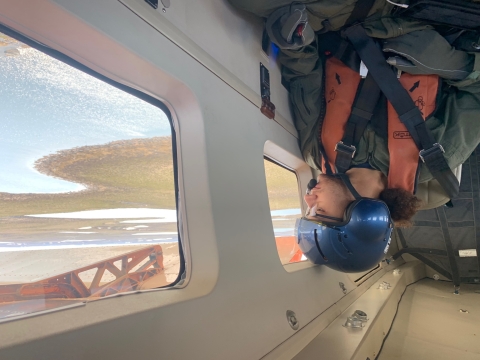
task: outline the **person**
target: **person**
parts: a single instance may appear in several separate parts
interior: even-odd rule
[[[334,269],[345,271],[358,271],[378,262],[378,254],[387,250],[392,226],[409,226],[411,219],[420,206],[420,201],[415,195],[416,184],[428,182],[434,178],[427,165],[418,159],[418,149],[409,163],[404,162],[404,142],[394,141],[407,138],[414,144],[408,131],[394,131],[396,114],[392,106],[381,93],[372,117],[355,145],[352,158],[343,174],[326,170],[335,169],[336,145],[344,134],[345,125],[359,95],[360,70],[353,65],[330,56],[337,50],[324,45],[333,41],[327,36],[332,33],[340,34],[332,43],[345,38],[345,29],[350,26],[356,3],[349,1],[228,0],[236,7],[266,18],[267,32],[280,49],[279,60],[282,65],[282,76],[289,86],[289,95],[301,152],[306,162],[322,172],[304,198],[308,208],[307,212],[297,225],[300,246],[309,259],[317,263],[330,263]],[[375,0],[360,23],[366,34],[377,41],[389,63],[397,69],[403,86],[410,81],[411,95],[437,145],[442,151],[449,168],[454,169],[463,163],[479,144],[480,118],[480,53],[470,52],[465,43],[471,44],[472,32],[457,32],[448,40],[429,23],[393,15],[397,6],[384,0]],[[362,236],[372,237],[372,230],[359,227],[352,233],[352,214],[358,204],[367,204],[370,198],[373,209],[383,215],[379,217],[366,206],[362,213],[357,209],[356,216],[364,222],[387,218],[377,230],[376,240],[369,242],[377,256],[356,266],[351,257],[355,246],[362,242],[357,253],[363,256],[370,251]],[[415,95],[417,83],[430,84],[423,96]],[[338,240],[341,232],[350,242]],[[332,244],[332,235],[342,245]],[[478,35],[473,31],[473,37],[478,40]],[[342,124],[338,116],[345,118]]]

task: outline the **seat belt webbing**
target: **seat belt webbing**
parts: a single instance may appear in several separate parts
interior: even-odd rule
[[[335,164],[336,172],[340,173],[344,173],[349,169],[358,143],[365,129],[373,114],[374,109],[380,95],[380,90],[371,76],[368,76],[360,85],[358,95],[347,123],[344,136],[341,142],[337,143],[335,148],[336,152]],[[351,44],[343,39],[338,33],[334,33],[326,39],[332,38],[331,44],[332,44],[333,55],[345,64],[356,71],[360,64],[356,52],[351,48]],[[368,15],[376,0],[357,0],[353,9],[349,17],[345,22],[345,26],[350,26],[357,22],[365,19]],[[327,170],[331,170],[329,164]]]
[[[334,42],[334,56],[336,57],[348,66],[357,63],[357,55],[355,51],[351,48],[351,44],[344,39],[336,33],[335,35],[339,38]],[[358,0],[355,4],[354,8],[346,22],[344,26],[347,27],[351,26],[357,22],[365,20],[374,4],[376,0]]]
[[[349,169],[358,144],[363,134],[368,123],[373,115],[374,110],[379,99],[381,91],[372,76],[368,74],[359,87],[357,98],[356,98],[349,118],[347,122],[344,135],[342,139],[336,146],[336,152],[335,165],[337,172],[344,173]]]
[[[357,54],[351,49],[351,45],[346,41],[337,33],[329,33],[325,34],[327,42],[334,45],[329,49],[333,50],[334,56],[344,63],[351,67],[352,69],[357,70],[359,63]],[[357,22],[365,19],[373,6],[376,0],[357,0],[351,13],[344,26],[350,26]],[[331,167],[326,156],[325,149],[321,146],[319,150],[325,161],[326,170],[328,174],[333,174]],[[337,166],[337,160],[335,161],[335,166]],[[339,154],[338,152],[336,159],[338,158]],[[346,162],[345,165],[339,165],[342,166],[346,166]]]
[[[353,10],[350,15],[345,24],[345,26],[350,26],[357,22],[358,21],[364,20],[368,15],[375,2],[375,0],[357,0],[357,1]]]
[[[440,144],[436,143],[434,138],[430,131],[427,127],[420,111],[416,106],[407,92],[400,83],[393,71],[386,62],[381,51],[376,45],[373,39],[368,36],[364,28],[358,24],[347,29],[345,33],[347,37],[353,45],[372,76],[386,97],[390,102],[409,132],[420,151],[419,156],[450,198],[455,197],[459,191],[459,185],[458,181],[449,167],[443,155],[444,149]]]

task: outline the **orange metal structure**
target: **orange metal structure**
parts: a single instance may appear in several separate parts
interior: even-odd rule
[[[38,281],[30,283],[0,285],[0,304],[15,303],[23,301],[39,299],[60,300],[72,300],[93,299],[124,292],[139,290],[146,281],[160,275],[164,275],[163,254],[161,245],[154,245],[105,260],[94,264]],[[301,261],[302,254],[293,235],[283,237],[276,237],[277,250],[283,263],[291,263]],[[103,277],[108,270],[110,278],[107,282]],[[82,274],[89,271],[88,281]],[[110,280],[113,275],[114,279]]]
[[[295,236],[279,236],[275,238],[275,239],[279,256],[283,264],[293,263],[301,261],[301,260],[303,254],[300,249],[297,243]]]
[[[0,285],[0,303],[9,303],[37,299],[74,299],[97,298],[123,292],[132,291],[140,289],[143,283],[149,279],[163,273],[163,251],[159,244],[134,251],[100,262],[52,277],[31,283],[23,284]],[[82,280],[82,273],[94,271],[93,279],[89,282]],[[107,270],[116,278],[107,282],[102,280]],[[114,264],[119,262],[119,266]]]

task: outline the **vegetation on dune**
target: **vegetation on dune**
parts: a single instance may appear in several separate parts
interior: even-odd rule
[[[270,209],[273,210],[300,208],[300,202],[298,184],[296,174],[270,161],[264,160],[265,169],[267,186],[269,197]]]
[[[60,151],[37,160],[35,164],[36,169],[47,175],[86,185],[91,189],[104,190],[111,188],[122,189],[129,189],[157,191],[173,191],[173,169],[171,141],[171,137],[156,137],[152,138],[116,141],[104,145],[88,146]]]
[[[151,138],[116,141],[102,145],[78,147],[47,155],[35,162],[35,169],[46,175],[85,185],[88,189],[77,192],[49,194],[20,194],[0,193],[0,213],[1,217],[48,213],[68,212],[98,209],[140,207],[175,209],[175,201],[171,137],[155,137]],[[271,210],[300,207],[296,174],[266,160],[265,167]]]
[[[175,209],[175,202],[171,137],[154,137],[154,138],[117,141],[102,145],[80,147],[61,151],[46,156],[36,161],[35,168],[46,175],[85,185],[88,189],[77,192],[50,194],[18,194],[0,193],[0,199],[2,203],[0,210],[0,216],[14,216],[21,215],[115,208],[142,207]]]
[[[0,33],[0,46],[5,46],[16,41],[16,40],[13,39],[4,34]]]

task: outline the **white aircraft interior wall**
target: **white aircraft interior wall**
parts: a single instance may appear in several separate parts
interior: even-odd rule
[[[172,114],[178,138],[180,205],[183,222],[183,245],[186,252],[187,280],[184,288],[149,291],[91,302],[82,307],[17,320],[0,324],[0,359],[96,359],[100,358],[131,359],[163,358],[172,359],[258,359],[295,334],[285,316],[287,310],[295,310],[301,329],[345,296],[338,283],[344,282],[348,293],[358,287],[347,275],[326,268],[302,264],[285,269],[277,255],[269,208],[263,161],[265,151],[279,162],[296,169],[300,183],[299,197],[312,173],[301,159],[296,137],[278,123],[263,116],[257,106],[184,50],[160,33],[165,15],[139,0],[138,6],[154,14],[150,22],[158,21],[154,27],[117,0],[18,0],[14,2],[0,0],[0,22],[7,26],[63,53],[102,74],[165,101]],[[173,16],[169,21],[199,44],[253,91],[259,92],[260,27],[253,19],[254,27],[241,18],[225,24],[224,14],[239,15],[222,1],[174,1],[165,14]],[[289,118],[286,91],[280,84],[278,69],[272,66],[273,101],[284,117]],[[215,39],[215,35],[226,28],[233,28]]]
[[[237,10],[230,5],[226,0],[210,0],[206,1],[172,1],[170,7],[162,11],[162,3],[159,1],[159,7],[156,11],[162,18],[172,23],[178,30],[182,32],[192,41],[199,46],[217,61],[235,75],[238,79],[260,96],[259,73],[259,63],[262,62],[270,71],[270,79],[272,91],[271,97],[278,113],[293,123],[290,114],[287,98],[288,94],[286,89],[281,84],[281,78],[278,66],[273,55],[269,58],[262,50],[261,45],[263,26],[263,20],[246,12]],[[153,8],[146,8],[144,0],[120,0],[127,6],[134,8],[142,16],[153,12]]]

